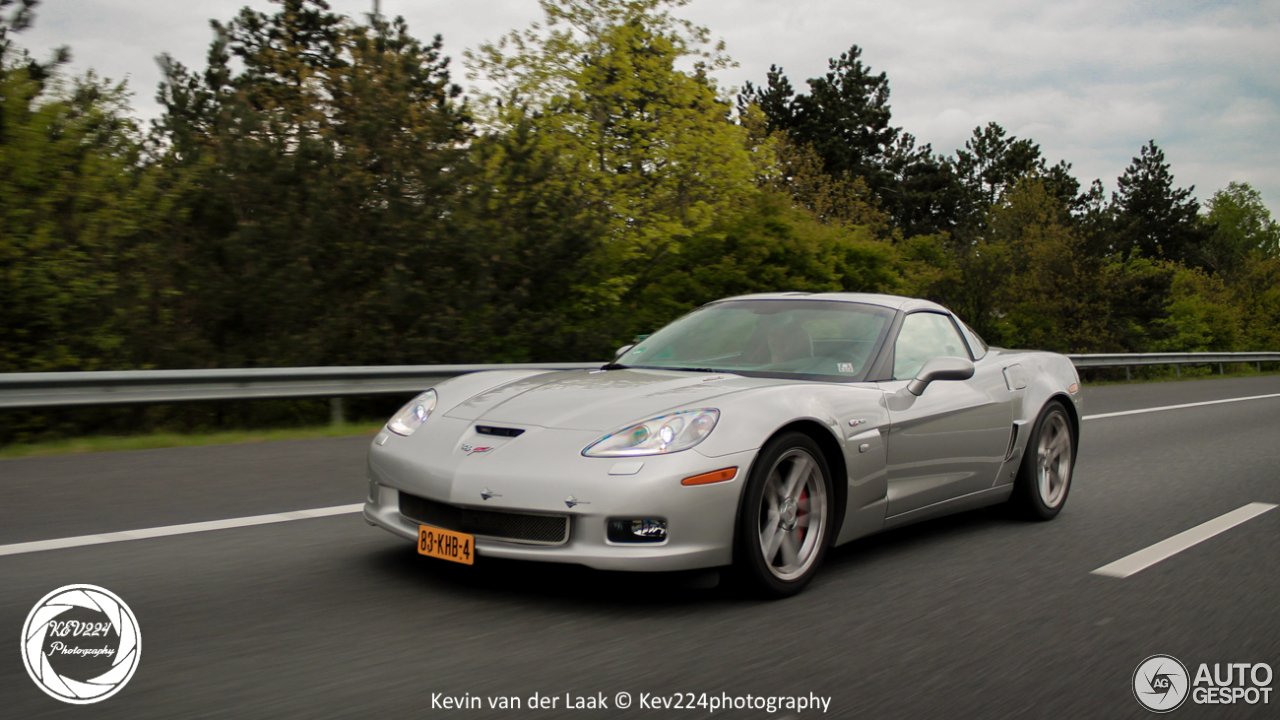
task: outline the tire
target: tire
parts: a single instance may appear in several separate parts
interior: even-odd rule
[[[835,496],[829,467],[817,443],[802,432],[788,432],[774,438],[765,445],[753,466],[745,489],[736,528],[735,564],[738,576],[749,589],[764,596],[778,598],[797,594],[810,582],[818,570],[832,539]]]
[[[1073,435],[1071,422],[1066,410],[1058,401],[1052,401],[1045,406],[1037,420],[1024,452],[1010,504],[1016,515],[1032,520],[1048,521],[1056,517],[1065,504],[1070,489],[1075,462],[1077,444]]]

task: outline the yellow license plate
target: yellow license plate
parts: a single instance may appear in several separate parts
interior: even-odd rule
[[[475,556],[475,541],[472,535],[420,524],[419,529],[418,554],[420,554],[468,565],[473,565]]]

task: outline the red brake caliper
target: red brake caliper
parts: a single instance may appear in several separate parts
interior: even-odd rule
[[[803,488],[799,500],[799,505],[805,506],[805,509],[797,508],[797,522],[799,525],[799,520],[808,514],[807,505],[808,496],[807,492],[807,488]],[[807,530],[807,526],[799,527],[799,540],[803,543]]]

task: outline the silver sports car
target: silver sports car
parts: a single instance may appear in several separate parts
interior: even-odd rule
[[[418,543],[419,553],[471,565],[477,556],[581,564],[599,569],[660,571],[731,566],[766,595],[784,596],[798,592],[813,578],[828,548],[869,534],[939,515],[1004,503],[1028,519],[1051,520],[1066,503],[1077,447],[1081,409],[1078,374],[1066,356],[990,347],[956,316],[934,302],[886,295],[781,293],[735,297],[708,304],[618,352],[615,361],[591,371],[494,371],[465,375],[441,383],[405,405],[376,437],[370,449],[367,521]]]

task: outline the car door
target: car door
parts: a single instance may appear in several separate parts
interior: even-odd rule
[[[974,359],[950,314],[922,310],[905,316],[894,345],[893,380],[882,382],[891,419],[887,443],[888,517],[894,516],[992,487],[1006,453],[1012,426],[1012,399],[1001,368],[992,356],[976,359],[974,377],[964,381],[934,381],[917,397],[904,389],[926,361],[939,355]]]

